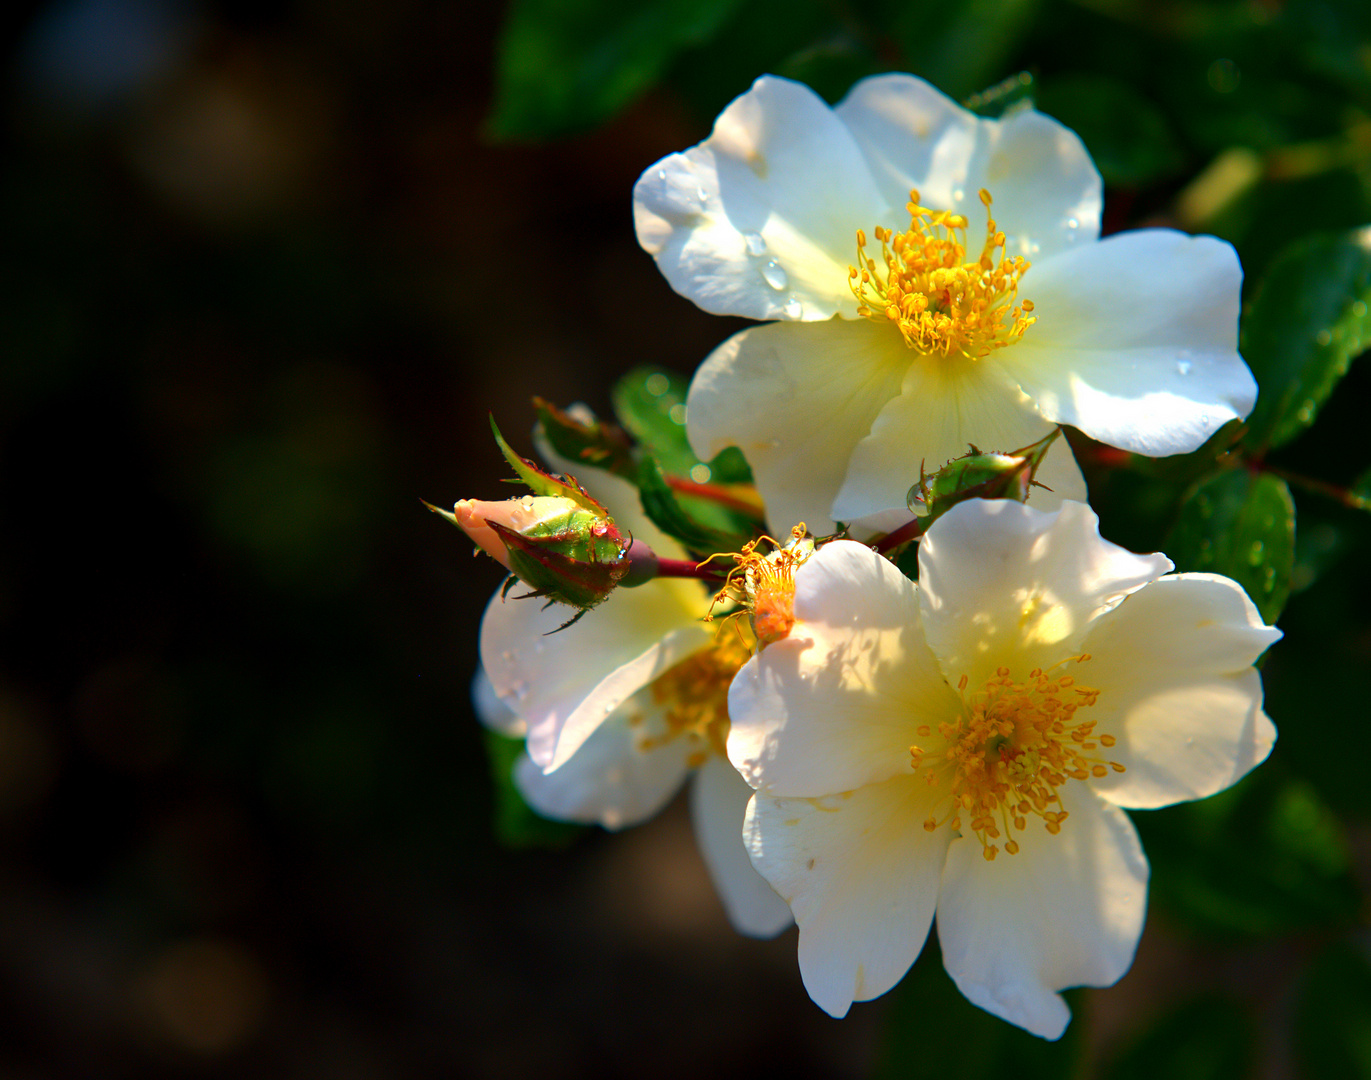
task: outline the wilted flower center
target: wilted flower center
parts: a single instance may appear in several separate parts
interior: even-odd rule
[[[1024,300],[1015,306],[1019,280],[1031,265],[1025,258],[1005,256],[1006,238],[990,215],[991,194],[983,188],[979,196],[987,211],[987,235],[979,256],[968,260],[966,240],[967,218],[949,211],[935,211],[919,205],[919,191],[911,190],[907,210],[911,216],[910,229],[898,234],[876,225],[875,238],[881,245],[884,267],[866,253],[867,238],[863,230],[857,230],[857,265],[849,268],[850,286],[859,303],[858,313],[873,320],[894,322],[909,346],[927,355],[980,357],[1017,341],[1034,321],[1032,301]]]
[[[733,602],[739,605],[739,612],[749,614],[759,648],[787,637],[794,623],[795,572],[815,551],[815,543],[808,538],[805,523],[799,523],[791,531],[790,538],[783,544],[765,535],[746,544],[740,552],[727,554],[735,563],[713,603]],[[763,542],[773,548],[768,554],[762,554],[757,549]]]
[[[751,643],[739,633],[725,629],[711,645],[692,654],[659,676],[649,687],[654,701],[663,707],[667,730],[659,737],[645,737],[638,744],[639,749],[646,752],[667,744],[679,737],[691,739],[697,746],[686,760],[693,768],[704,764],[712,754],[725,755],[729,724],[727,701],[729,687],[735,675],[752,654]]]
[[[1100,691],[1077,684],[1072,676],[1050,674],[1068,661],[1083,662],[1091,658],[1084,654],[1060,662],[1047,672],[1034,668],[1023,681],[1015,681],[1007,667],[1000,667],[981,690],[968,694],[966,675],[959,683],[963,709],[958,717],[933,728],[924,724],[916,732],[929,743],[910,747],[911,765],[931,785],[946,785],[950,807],[940,819],[935,812],[924,824],[930,832],[951,819],[953,829],[962,830],[964,814],[967,829],[981,840],[985,859],[994,860],[1002,834],[1006,853],[1015,854],[1020,848],[1013,834],[1026,828],[1029,815],[1041,818],[1048,833],[1057,834],[1068,815],[1058,791],[1069,779],[1083,780],[1125,770],[1123,765],[1101,758],[1096,751],[1116,745],[1113,735],[1094,736],[1095,721],[1076,721],[1077,711],[1095,705]]]

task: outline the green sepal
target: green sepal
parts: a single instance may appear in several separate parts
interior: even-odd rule
[[[525,536],[494,522],[487,522],[505,544],[509,555],[511,572],[534,590],[532,596],[543,596],[587,611],[605,600],[631,566],[625,555],[629,543],[609,521],[591,527],[588,534],[572,531]],[[577,550],[577,558],[563,554],[567,550]]]
[[[570,476],[558,477],[544,470],[534,462],[515,453],[502,436],[492,414],[490,418],[491,428],[501,452],[518,476],[536,495],[565,497],[602,518],[608,518],[609,514],[606,508],[591,496]]]
[[[971,444],[970,453],[952,461],[931,475],[921,475],[919,482],[909,490],[908,500],[911,511],[926,519],[925,528],[954,505],[971,498],[1004,499],[1026,502],[1034,484],[1034,478],[1050,446],[1060,436],[1061,428],[1055,428],[1047,436],[1027,446],[1003,453],[986,453]],[[922,504],[925,512],[921,513],[918,504]]]
[[[632,482],[636,477],[636,468],[629,436],[619,426],[594,418],[581,420],[540,397],[534,396],[533,401],[541,431],[555,452],[567,460],[597,468]]]

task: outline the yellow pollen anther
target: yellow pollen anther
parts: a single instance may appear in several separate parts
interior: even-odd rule
[[[1116,745],[1115,736],[1095,734],[1096,721],[1076,718],[1079,711],[1094,705],[1101,691],[1077,685],[1073,676],[1052,674],[1069,662],[1083,662],[1088,656],[1071,656],[1044,670],[1036,667],[1020,682],[1007,666],[1000,666],[979,691],[968,693],[969,676],[962,675],[957,683],[962,702],[959,716],[937,725],[936,738],[929,724],[916,729],[923,743],[910,747],[912,769],[944,793],[937,801],[948,809],[932,814],[923,825],[931,832],[951,821],[953,830],[961,830],[961,815],[966,815],[970,832],[981,841],[986,860],[995,859],[1001,838],[1006,854],[1015,855],[1020,849],[1014,834],[1025,831],[1030,816],[1038,817],[1049,834],[1058,834],[1067,818],[1059,789],[1070,780],[1087,780],[1125,771],[1122,764],[1096,756],[1100,748]]]
[[[849,268],[849,283],[863,317],[897,324],[908,346],[926,355],[982,358],[994,350],[1015,343],[1036,320],[1031,301],[1016,302],[1019,281],[1031,265],[1021,256],[1006,255],[1007,238],[989,215],[991,194],[983,188],[979,194],[987,213],[987,235],[979,253],[969,257],[965,232],[969,224],[965,216],[920,206],[918,190],[912,190],[906,209],[912,219],[909,229],[899,235],[880,225],[873,229],[885,265],[883,276],[877,269],[877,260],[866,254],[867,238],[864,230],[857,229],[857,262]]]
[[[806,539],[807,531],[805,524],[801,523],[792,528],[789,540],[784,544],[765,535],[746,544],[740,552],[711,555],[705,562],[721,557],[733,558],[735,564],[710,607],[727,602],[739,604],[739,612],[750,615],[758,649],[787,636],[794,624],[793,605],[795,588],[794,573],[815,550],[813,542]],[[764,542],[773,548],[768,554],[759,553],[757,549]]]

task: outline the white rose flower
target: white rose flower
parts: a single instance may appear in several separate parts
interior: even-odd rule
[[[687,434],[702,460],[734,444],[747,456],[775,527],[802,520],[821,535],[836,521],[890,524],[925,463],[930,471],[966,452],[968,442],[998,452],[1029,445],[1063,422],[1115,447],[1153,456],[1192,452],[1227,421],[1250,413],[1257,387],[1236,348],[1241,270],[1233,247],[1214,238],[1150,228],[1099,240],[1102,182],[1077,135],[1031,108],[994,120],[980,119],[914,76],[895,74],[863,79],[835,109],[800,83],[764,76],[722,113],[707,141],[649,167],[635,186],[637,235],[673,288],[709,312],[778,321],[741,332],[714,352],[696,374],[687,403]],[[1085,486],[1067,445],[1059,443],[1045,460],[1033,505],[1052,510],[1064,499],[1085,499]]]
[[[499,590],[489,603],[481,629],[482,664],[498,699],[522,721],[527,735],[526,752],[516,764],[514,782],[531,807],[548,817],[618,829],[640,823],[660,811],[692,774],[691,813],[701,853],[732,924],[744,935],[772,937],[792,922],[788,908],[750,864],[740,833],[750,790],[725,758],[728,684],[751,653],[731,628],[702,622],[709,609],[709,595],[699,581],[659,578],[634,589],[617,588],[602,604],[565,630],[566,610],[534,599],[502,599]],[[582,469],[590,476],[586,486],[614,512],[618,523],[664,556],[679,557],[680,549],[637,511],[638,495],[628,483],[607,474]],[[489,705],[479,710],[498,729],[509,730],[514,723]],[[572,468],[543,452],[558,469]]]
[[[1265,625],[1241,586],[1215,574],[1173,574],[1164,555],[1137,556],[1101,539],[1090,508],[1070,501],[1050,515],[1015,502],[974,500],[958,505],[933,524],[921,543],[917,585],[865,546],[842,540],[825,545],[796,571],[792,631],[743,666],[730,693],[729,759],[756,790],[744,830],[754,864],[789,903],[798,923],[800,971],[812,999],[835,1017],[896,985],[920,952],[936,911],[945,967],[970,1001],[1046,1039],[1062,1035],[1070,1015],[1058,991],[1075,985],[1110,986],[1130,966],[1144,918],[1148,865],[1124,808],[1153,808],[1210,795],[1232,785],[1268,755],[1275,738],[1253,662],[1281,633]]]

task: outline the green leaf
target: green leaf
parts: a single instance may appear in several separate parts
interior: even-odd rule
[[[960,100],[974,93],[1004,74],[1008,62],[1032,26],[1043,5],[1043,0],[964,0],[955,6],[928,0],[908,0],[898,5],[890,32],[903,49],[909,70],[917,73],[950,96]]]
[[[533,399],[541,432],[556,453],[579,469],[583,466],[601,469],[631,481],[637,472],[630,445],[624,432],[614,425],[592,418],[583,418],[561,409],[538,396]]]
[[[1272,263],[1250,303],[1243,323],[1242,352],[1257,378],[1260,392],[1245,438],[1246,445],[1259,451],[1286,444],[1312,423],[1318,411],[1355,358],[1371,344],[1371,232],[1370,226],[1339,235],[1307,237],[1287,247]]]
[[[639,0],[633,4],[615,0],[513,0],[497,48],[495,106],[488,125],[491,134],[500,139],[544,138],[586,129],[606,120],[651,86],[680,50],[709,41],[734,10],[740,0]]]
[[[585,826],[552,820],[540,816],[526,803],[513,781],[514,766],[524,749],[524,740],[506,737],[488,729],[485,734],[494,797],[493,822],[496,837],[504,845],[513,848],[558,848],[566,846],[585,830]]]
[[[611,392],[611,400],[619,422],[650,456],[655,457],[665,472],[686,477],[699,460],[690,448],[686,433],[686,399],[690,380],[682,375],[654,367],[641,367],[631,371],[616,383]]]
[[[1180,571],[1205,571],[1229,576],[1245,588],[1268,624],[1275,622],[1287,601],[1294,556],[1295,510],[1286,482],[1269,474],[1255,474],[1243,469],[1232,469],[1197,485],[1182,503],[1178,518],[1164,547]]]
[[[1163,113],[1147,98],[1127,84],[1111,78],[1080,74],[1042,80],[1037,89],[1037,108],[1065,124],[1081,137],[1107,185],[1140,187],[1174,174],[1184,164],[1182,155]]]
[[[742,508],[735,510],[710,499],[676,495],[668,486],[663,473],[697,484],[751,484],[753,475],[738,448],[726,448],[708,464],[701,463],[689,446],[685,431],[686,399],[689,382],[684,376],[648,366],[630,372],[613,387],[611,398],[620,424],[639,442],[637,482],[646,512],[665,532],[682,540],[692,550],[706,554],[729,549],[715,546],[720,540],[737,535],[749,538],[762,520],[760,508],[751,514]]]
[[[1132,814],[1153,866],[1152,893],[1154,904],[1178,922],[1205,936],[1234,939],[1260,938],[1299,929],[1353,924],[1360,903],[1343,826],[1312,785],[1286,776],[1270,762],[1234,788],[1205,800],[1162,810]]]
[[[653,457],[646,456],[640,461],[637,481],[643,508],[652,522],[665,533],[680,541],[692,555],[701,558],[719,552],[738,551],[751,537],[751,531],[732,532],[711,527],[696,520],[697,515],[689,514],[668,483],[660,465]],[[691,500],[697,506],[700,500]]]
[[[936,937],[930,937],[922,956],[889,997],[885,1043],[875,1075],[880,1080],[907,1080],[912,1077],[954,1077],[958,1080],[1068,1080],[1080,1073],[1083,1024],[1079,1018],[1071,1023],[1062,1039],[1052,1043],[1033,1035],[971,1004],[963,997],[943,967]]]
[[[1300,1074],[1308,1080],[1357,1080],[1371,1077],[1371,967],[1362,951],[1346,945],[1335,945],[1326,951],[1305,973],[1293,1023],[1295,1055],[1300,1067]]]
[[[1123,1052],[1106,1072],[1110,1080],[1206,1080],[1219,1077],[1234,1080],[1248,1075],[1255,1057],[1256,1033],[1253,1017],[1241,1004],[1224,997],[1206,996],[1187,1000],[1159,1020],[1149,1025]]]

